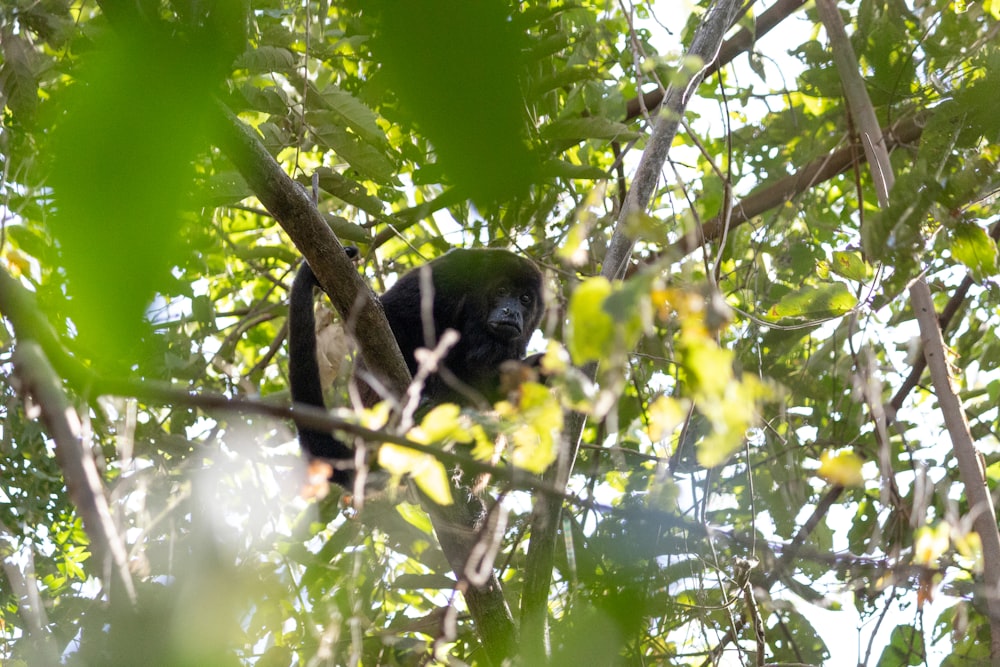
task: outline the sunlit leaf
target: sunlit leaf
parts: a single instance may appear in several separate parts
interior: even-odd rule
[[[832,255],[832,260],[829,265],[831,270],[835,273],[850,280],[860,282],[870,281],[874,274],[874,270],[863,258],[860,252],[856,251],[834,251]]]
[[[688,414],[689,406],[685,402],[662,394],[648,408],[649,421],[648,434],[652,441],[659,441],[671,434],[684,420]]]
[[[955,549],[963,562],[963,565],[978,574],[982,574],[984,565],[982,541],[978,533],[970,531],[964,534],[958,535],[952,535],[953,542]]]
[[[571,298],[569,308],[569,331],[568,346],[575,363],[580,364],[600,359],[604,356],[614,341],[614,322],[610,314],[603,309],[604,301],[612,292],[611,283],[606,279],[599,277],[586,280],[575,289]]]
[[[862,474],[863,459],[851,450],[842,450],[835,453],[827,449],[821,455],[821,464],[817,474],[827,481],[836,484],[847,487],[864,485],[864,478]]]
[[[563,426],[563,410],[555,393],[543,384],[528,382],[521,385],[516,405],[504,400],[496,405],[498,414],[517,424],[507,433],[512,445],[511,461],[514,466],[534,473],[542,473],[556,458],[556,448]]]
[[[997,270],[997,244],[986,232],[982,227],[969,223],[960,223],[949,230],[952,254],[970,270],[975,278],[980,281],[995,274]]]
[[[812,319],[842,315],[852,310],[857,304],[857,298],[841,283],[831,283],[816,287],[805,287],[782,298],[780,302],[772,306],[767,312],[768,317],[773,319],[792,318],[805,318]]]
[[[440,442],[451,439],[461,442],[471,442],[472,436],[459,421],[460,413],[460,408],[457,404],[445,403],[436,406],[427,413],[422,420],[420,426],[421,437],[419,441],[428,444],[432,442]]]
[[[425,494],[439,505],[450,505],[453,501],[446,469],[438,460],[428,453],[420,452],[410,448],[390,443],[383,443],[378,451],[378,462],[381,468],[398,478],[409,475]]]

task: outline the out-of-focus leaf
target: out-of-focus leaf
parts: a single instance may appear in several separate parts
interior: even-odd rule
[[[556,458],[556,445],[562,432],[563,420],[563,411],[558,399],[552,391],[544,385],[532,382],[525,382],[519,386],[517,403],[504,401],[497,404],[497,411],[501,416],[518,422],[517,426],[508,434],[513,447],[512,462],[514,466],[537,474],[543,473]]]
[[[605,299],[612,293],[611,283],[603,278],[592,278],[583,282],[574,290],[569,307],[569,330],[568,347],[574,360],[578,364],[600,359],[610,347],[614,339],[614,322],[611,316],[603,307]]]
[[[687,415],[689,407],[684,402],[668,396],[661,395],[648,407],[649,421],[648,434],[653,441],[658,441],[670,435],[676,427],[682,423]]]
[[[950,535],[951,528],[948,522],[940,521],[932,526],[921,526],[916,530],[914,538],[913,563],[929,567],[935,566],[940,558],[947,552],[951,544]]]
[[[870,281],[874,274],[874,270],[863,258],[860,252],[854,251],[834,251],[832,255],[832,260],[829,266],[833,272],[850,280],[860,282]]]
[[[181,212],[192,186],[191,159],[206,145],[204,121],[210,108],[215,81],[210,63],[215,56],[193,46],[140,30],[124,39],[107,39],[99,44],[82,75],[86,80],[73,88],[65,101],[68,115],[54,133],[52,186],[58,209],[51,224],[70,280],[71,304],[82,342],[91,354],[115,365],[135,363],[136,344],[146,333],[143,315],[155,292],[169,280],[169,271],[182,257]]]
[[[853,451],[845,450],[835,453],[828,450],[822,453],[820,467],[817,472],[819,476],[829,482],[847,487],[861,486],[865,483],[862,471],[863,460]]]
[[[806,287],[796,291],[782,298],[780,302],[774,305],[767,311],[768,317],[773,319],[792,318],[800,318],[813,319],[843,315],[857,306],[857,298],[849,292],[846,286],[841,283],[830,283],[819,287]]]
[[[485,202],[505,201],[524,192],[537,177],[539,160],[528,147],[525,106],[520,83],[525,75],[525,44],[522,34],[513,29],[507,3],[500,0],[482,0],[475,2],[455,2],[451,0],[430,0],[418,3],[400,3],[387,0],[372,0],[365,5],[378,17],[378,31],[371,40],[372,54],[382,62],[382,75],[420,130],[433,143],[439,162],[452,182],[469,192],[474,200]]]
[[[960,223],[949,229],[949,235],[952,241],[951,246],[952,254],[970,270],[976,280],[980,281],[995,274],[997,270],[997,244],[986,232],[982,227],[969,223]]]
[[[439,461],[429,454],[391,443],[383,443],[379,449],[378,460],[380,467],[398,478],[409,475],[423,492],[439,505],[450,505],[453,501],[446,469]]]
[[[596,180],[607,178],[608,176],[607,172],[599,168],[586,165],[579,165],[560,160],[547,161],[542,165],[541,172],[546,177],[569,178],[575,179]]]

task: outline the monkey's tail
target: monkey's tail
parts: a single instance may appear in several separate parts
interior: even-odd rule
[[[314,306],[313,300],[314,288],[319,286],[316,277],[307,263],[303,263],[294,280],[290,291],[288,320],[289,324],[288,342],[289,348],[289,380],[291,397],[294,402],[326,409],[317,359]],[[328,432],[299,428],[300,445],[311,458],[321,458],[336,461],[352,461],[354,457],[353,450]],[[349,489],[353,476],[350,470],[335,469],[331,480]]]

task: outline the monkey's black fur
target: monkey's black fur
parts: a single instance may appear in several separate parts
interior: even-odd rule
[[[508,251],[493,249],[457,249],[428,263],[433,287],[432,311],[434,340],[425,340],[425,324],[422,316],[421,269],[414,269],[403,276],[379,299],[411,375],[418,370],[414,352],[418,347],[432,347],[447,329],[455,329],[460,335],[459,342],[449,351],[442,364],[447,372],[432,374],[423,387],[422,400],[431,405],[447,401],[467,403],[471,393],[493,401],[499,398],[500,365],[505,361],[524,359],[528,340],[540,322],[542,311],[542,274],[531,261]],[[315,324],[313,310],[313,290],[318,284],[310,266],[303,264],[292,285],[289,308],[289,369],[291,394],[294,402],[325,408],[316,355]],[[299,432],[301,446],[310,457],[341,461],[353,461],[353,449],[325,432],[302,428]],[[335,469],[332,481],[349,489],[353,479],[353,469]],[[378,399],[373,392],[362,392],[365,404],[372,404]]]

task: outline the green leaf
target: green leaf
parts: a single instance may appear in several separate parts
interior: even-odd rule
[[[335,114],[341,119],[342,123],[352,129],[367,142],[380,147],[388,147],[388,141],[377,121],[378,116],[354,96],[336,87],[330,86],[321,92],[322,99]]]
[[[540,133],[543,139],[551,140],[568,140],[575,141],[583,139],[602,139],[612,141],[627,141],[639,136],[624,124],[601,117],[588,117],[586,118],[572,118],[553,121],[541,129]]]
[[[181,262],[185,249],[181,226],[181,210],[193,187],[192,159],[206,144],[204,123],[212,104],[212,93],[216,82],[209,65],[213,55],[157,35],[126,31],[128,38],[100,42],[90,56],[85,78],[62,101],[67,114],[55,133],[51,184],[58,208],[52,222],[69,280],[74,320],[88,352],[114,366],[135,363],[137,342],[149,338],[144,314],[156,291],[170,283],[170,269]]]
[[[830,266],[831,271],[843,277],[853,281],[864,282],[870,281],[874,274],[874,269],[863,258],[860,252],[856,251],[834,251],[832,254],[832,259]]]
[[[997,272],[997,244],[980,226],[970,223],[960,223],[949,229],[949,236],[951,240],[951,253],[970,270],[977,281],[981,281]]]
[[[369,194],[363,185],[327,167],[322,167],[313,172],[318,176],[320,188],[340,199],[372,215],[381,216],[384,212],[384,205],[380,199]]]
[[[857,304],[857,298],[848,291],[847,287],[841,283],[831,283],[817,287],[806,287],[791,293],[782,298],[780,302],[771,307],[767,313],[768,317],[773,319],[792,318],[800,318],[813,319],[843,315],[853,309]]]
[[[907,665],[918,665],[925,664],[926,656],[923,633],[911,625],[898,625],[892,631],[889,645],[883,651],[877,663],[878,667],[897,667]]]
[[[296,68],[296,58],[288,49],[272,46],[263,45],[246,51],[236,60],[235,67],[246,69],[252,73],[286,72]]]
[[[608,178],[608,174],[605,170],[588,165],[575,164],[562,160],[549,160],[542,165],[541,172],[543,176],[555,178],[565,178],[587,180],[599,180]]]
[[[315,111],[307,114],[306,118],[312,127],[321,145],[336,152],[337,156],[365,175],[383,183],[393,183],[396,177],[396,166],[383,150],[365,141],[359,135],[349,132],[340,125],[340,115],[332,111]]]
[[[509,4],[503,0],[398,2],[391,0],[368,0],[364,9],[376,18],[378,28],[370,42],[371,52],[382,64],[380,74],[420,131],[433,144],[437,160],[451,181],[469,192],[473,200],[483,203],[503,202],[524,193],[537,177],[538,158],[528,145],[528,120],[521,84],[527,77],[525,57],[527,45],[523,33],[512,26]]]
[[[581,65],[576,65],[562,69],[551,75],[543,78],[534,83],[531,87],[530,96],[536,97],[550,91],[570,86],[575,83],[599,77],[597,70]]]
[[[604,308],[604,301],[612,292],[611,282],[602,277],[595,277],[584,281],[574,290],[569,307],[569,333],[568,348],[576,364],[599,360],[606,355],[614,340],[614,321],[611,316]]]

